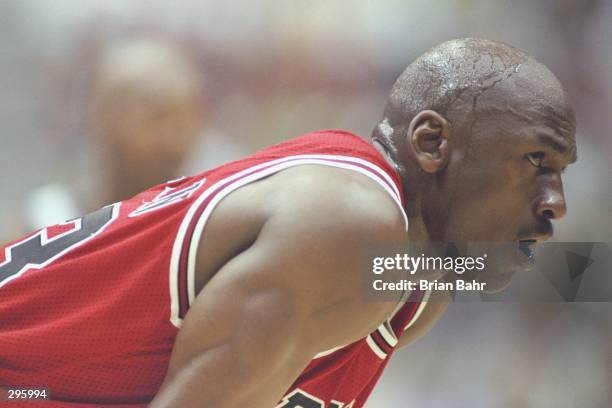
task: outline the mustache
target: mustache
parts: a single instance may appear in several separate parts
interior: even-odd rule
[[[518,239],[521,240],[532,239],[536,239],[540,241],[548,239],[552,237],[554,233],[554,229],[551,221],[547,219],[542,217],[537,219],[534,224],[527,227],[524,227],[519,230]]]

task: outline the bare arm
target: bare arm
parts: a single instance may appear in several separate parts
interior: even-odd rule
[[[449,304],[448,302],[440,300],[436,300],[427,303],[421,314],[415,322],[409,327],[405,331],[398,343],[397,348],[404,347],[414,342],[425,335],[432,329],[442,316],[446,310]]]
[[[306,178],[299,183],[299,188],[279,194],[272,205],[274,209],[262,224],[252,245],[224,264],[205,285],[191,307],[177,338],[166,380],[152,404],[153,407],[190,406],[268,408],[275,405],[317,352],[361,338],[377,327],[393,310],[394,304],[361,301],[359,271],[359,250],[366,241],[401,239],[404,227],[399,212],[384,194],[361,181],[345,180],[347,184],[329,183],[329,174],[323,174],[323,180]]]

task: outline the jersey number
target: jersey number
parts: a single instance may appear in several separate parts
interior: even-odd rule
[[[26,240],[17,243],[5,249],[5,261],[0,264],[0,287],[32,268],[39,269],[48,265],[101,232],[118,216],[119,204],[114,204],[103,208],[74,221],[75,226],[73,230],[48,239],[46,228]]]
[[[280,404],[275,408],[326,408],[325,403],[321,400],[299,389],[297,389],[284,397]],[[352,408],[355,401],[353,400],[350,404],[346,405],[343,403],[332,400],[330,404],[327,408]]]

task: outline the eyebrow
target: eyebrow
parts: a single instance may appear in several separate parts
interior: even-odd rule
[[[538,134],[538,141],[549,146],[556,151],[560,153],[565,154],[571,153],[571,157],[572,163],[576,161],[577,157],[575,149],[571,149],[572,151],[570,153],[570,146],[566,143],[561,141],[557,138],[547,134]]]

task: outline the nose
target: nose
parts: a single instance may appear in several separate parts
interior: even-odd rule
[[[535,210],[538,215],[549,220],[556,220],[562,218],[567,213],[566,203],[562,189],[563,188],[549,190],[537,199],[535,205]]]

